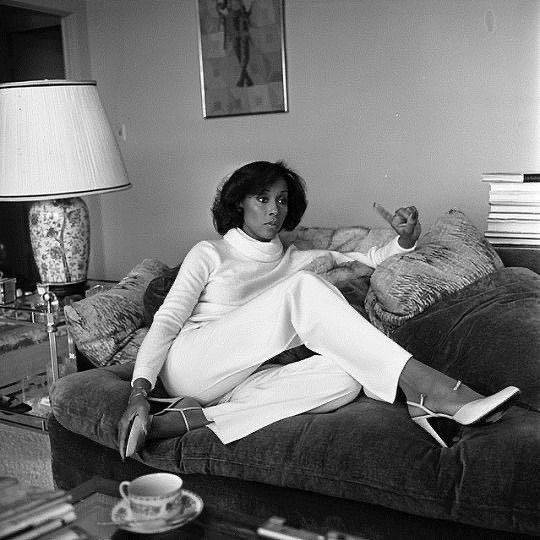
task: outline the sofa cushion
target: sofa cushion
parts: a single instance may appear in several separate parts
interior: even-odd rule
[[[176,470],[180,473],[198,473],[230,477],[311,491],[354,500],[365,501],[413,514],[442,519],[456,520],[479,526],[532,533],[540,531],[540,511],[537,503],[540,496],[540,480],[537,473],[539,465],[540,423],[539,414],[514,407],[499,423],[480,427],[464,428],[459,442],[446,449],[441,449],[419,428],[411,423],[405,407],[387,404],[364,397],[332,413],[315,415],[306,414],[283,420],[231,445],[223,445],[202,428],[181,439],[151,442],[141,454],[141,460],[152,466]],[[168,456],[171,460],[165,465],[163,456]]]
[[[144,323],[143,297],[148,284],[153,278],[164,274],[169,269],[166,265],[156,259],[145,259],[131,270],[126,277],[111,289],[66,306],[64,310],[67,326],[78,350],[84,354],[90,362],[97,366],[107,365],[116,361],[114,357],[128,344],[136,332]],[[127,361],[133,359],[127,354],[122,361]]]
[[[502,261],[490,245],[460,210],[452,209],[440,217],[426,234],[421,237],[414,252],[388,258],[376,268],[371,277],[370,288],[367,294],[365,304],[370,320],[374,325],[387,334],[411,318],[420,313],[443,297],[455,292],[502,267]]]
[[[420,361],[463,381],[480,393],[487,394],[497,391],[508,385],[514,385],[521,389],[521,401],[540,412],[540,276],[532,271],[524,268],[502,268],[451,295],[444,298],[394,331],[390,336]]]

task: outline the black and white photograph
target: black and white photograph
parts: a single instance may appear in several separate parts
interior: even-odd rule
[[[540,536],[540,0],[0,0],[0,540],[181,539],[400,540],[523,540]]]

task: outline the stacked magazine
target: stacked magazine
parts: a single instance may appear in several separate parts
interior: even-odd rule
[[[75,510],[71,502],[71,496],[63,490],[49,490],[26,485],[13,478],[0,477],[0,539],[19,540],[39,539],[43,540],[56,539],[84,539],[76,529],[71,527],[76,518]]]
[[[483,173],[481,181],[490,183],[489,200],[490,207],[485,235],[491,244],[498,246],[540,246],[540,173],[506,173]]]

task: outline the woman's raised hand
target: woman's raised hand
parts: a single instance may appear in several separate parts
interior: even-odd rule
[[[373,203],[374,208],[391,226],[399,235],[398,241],[400,246],[405,249],[412,248],[419,238],[421,231],[421,225],[418,219],[418,211],[415,206],[403,207],[397,209],[393,215],[381,205],[377,203]]]

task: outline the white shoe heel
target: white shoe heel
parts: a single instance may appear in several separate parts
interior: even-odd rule
[[[421,416],[412,418],[413,422],[414,422],[422,428],[428,433],[439,443],[441,447],[448,448],[447,444],[445,442],[439,435],[430,423],[429,416]]]

